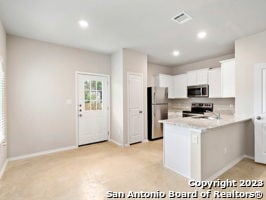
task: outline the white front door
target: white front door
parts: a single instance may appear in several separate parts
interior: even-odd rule
[[[128,136],[129,144],[130,144],[142,141],[144,136],[144,124],[143,103],[143,74],[128,73],[127,77],[128,83]]]
[[[108,78],[107,76],[95,75],[78,74],[78,135],[78,145],[82,145],[102,141],[108,140],[109,122],[109,105]]]
[[[261,163],[266,163],[266,63],[264,64],[259,64],[255,66],[254,86],[254,104],[255,124],[255,161]]]

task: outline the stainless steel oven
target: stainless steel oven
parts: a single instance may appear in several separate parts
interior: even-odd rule
[[[203,85],[201,85],[189,86],[187,88],[187,96],[190,97],[208,97],[209,95],[209,85],[207,84]]]

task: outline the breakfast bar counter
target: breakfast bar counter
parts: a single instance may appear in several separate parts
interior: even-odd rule
[[[216,178],[238,162],[245,157],[246,154],[245,150],[245,146],[248,141],[246,136],[248,131],[252,128],[251,123],[251,118],[247,117],[239,117],[231,115],[222,115],[220,120],[209,116],[198,115],[200,116],[181,118],[183,117],[159,121],[163,123],[164,135],[164,145],[163,149],[164,157],[164,166],[190,179],[199,180],[212,180]]]
[[[180,126],[180,127],[191,128],[197,129],[204,130],[215,128],[231,124],[240,122],[247,121],[251,119],[250,117],[242,116],[228,115],[224,115],[219,119],[215,119],[214,117],[206,115],[197,115],[199,116],[191,117],[180,117],[164,120],[160,120],[159,122],[166,124],[170,124]]]

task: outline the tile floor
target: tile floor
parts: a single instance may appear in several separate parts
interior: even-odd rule
[[[158,190],[167,192],[171,190],[183,192],[184,191],[192,191],[196,190],[187,186],[187,179],[163,167],[162,156],[162,140],[158,141],[133,145],[125,148],[121,148],[109,142],[102,143],[81,147],[77,149],[16,161],[9,162],[5,173],[0,182],[0,200],[99,200],[106,199],[106,191],[124,192],[133,191],[154,191]],[[239,163],[220,177],[221,180],[232,179],[238,180],[243,179],[261,179],[266,181],[266,165],[255,164],[252,160],[244,159]],[[266,196],[265,186],[262,188],[253,188],[253,190],[263,190]],[[243,189],[237,188],[243,191],[252,191],[250,188]]]

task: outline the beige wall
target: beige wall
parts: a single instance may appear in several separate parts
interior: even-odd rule
[[[110,74],[110,56],[48,43],[9,35],[7,39],[8,69],[8,156],[11,157],[71,146],[76,145],[75,114],[75,71],[79,71],[106,74]],[[71,99],[73,104],[66,104],[66,99]]]
[[[243,122],[235,123],[230,125],[224,126],[214,129],[210,129],[206,131],[206,132],[202,134],[201,142],[202,146],[201,152],[202,158],[202,179],[204,180],[208,178],[221,170],[226,166],[231,164],[247,155],[252,156],[249,151],[248,144],[249,143],[247,135],[249,133],[252,122],[251,120]]]
[[[247,37],[239,39],[235,43],[236,67],[236,113],[243,115],[253,115],[253,103],[254,105],[253,99],[254,83],[253,85],[254,78],[253,80],[254,72],[254,65],[257,63],[266,63],[266,31]]]
[[[123,145],[123,125],[124,121],[123,102],[123,90],[124,86],[123,81],[123,75],[124,71],[123,66],[123,51],[121,50],[112,55],[111,58],[111,133],[110,137],[112,141],[120,145]]]
[[[156,64],[148,63],[147,80],[147,87],[151,87],[154,86],[154,77],[158,75],[160,73],[164,74],[168,74],[171,75],[173,70],[173,67],[169,67]]]
[[[0,58],[3,62],[4,67],[3,70],[5,73],[6,71],[6,33],[2,24],[0,20]],[[0,143],[0,172],[2,168],[4,163],[5,163],[7,156],[7,147]],[[6,107],[4,107],[4,110],[6,114]],[[5,124],[7,123],[5,122],[4,122]],[[6,128],[6,125],[5,126]]]
[[[185,73],[188,71],[200,69],[205,68],[210,68],[219,67],[220,65],[219,61],[229,59],[234,57],[234,54],[228,54],[230,55],[226,55],[213,58],[200,61],[183,65],[177,66],[172,69],[172,73],[173,75]]]
[[[121,145],[127,145],[128,143],[128,103],[127,105],[128,100],[127,79],[128,72],[139,73],[143,74],[143,100],[144,108],[143,112],[144,120],[144,134],[145,140],[147,137],[147,121],[146,117],[147,113],[147,100],[146,102],[147,94],[147,55],[138,52],[130,49],[121,49],[121,50],[113,54],[111,58],[112,62],[112,81],[111,85],[112,91],[112,105],[113,107],[111,111],[112,120],[111,131],[111,139],[115,142]]]

